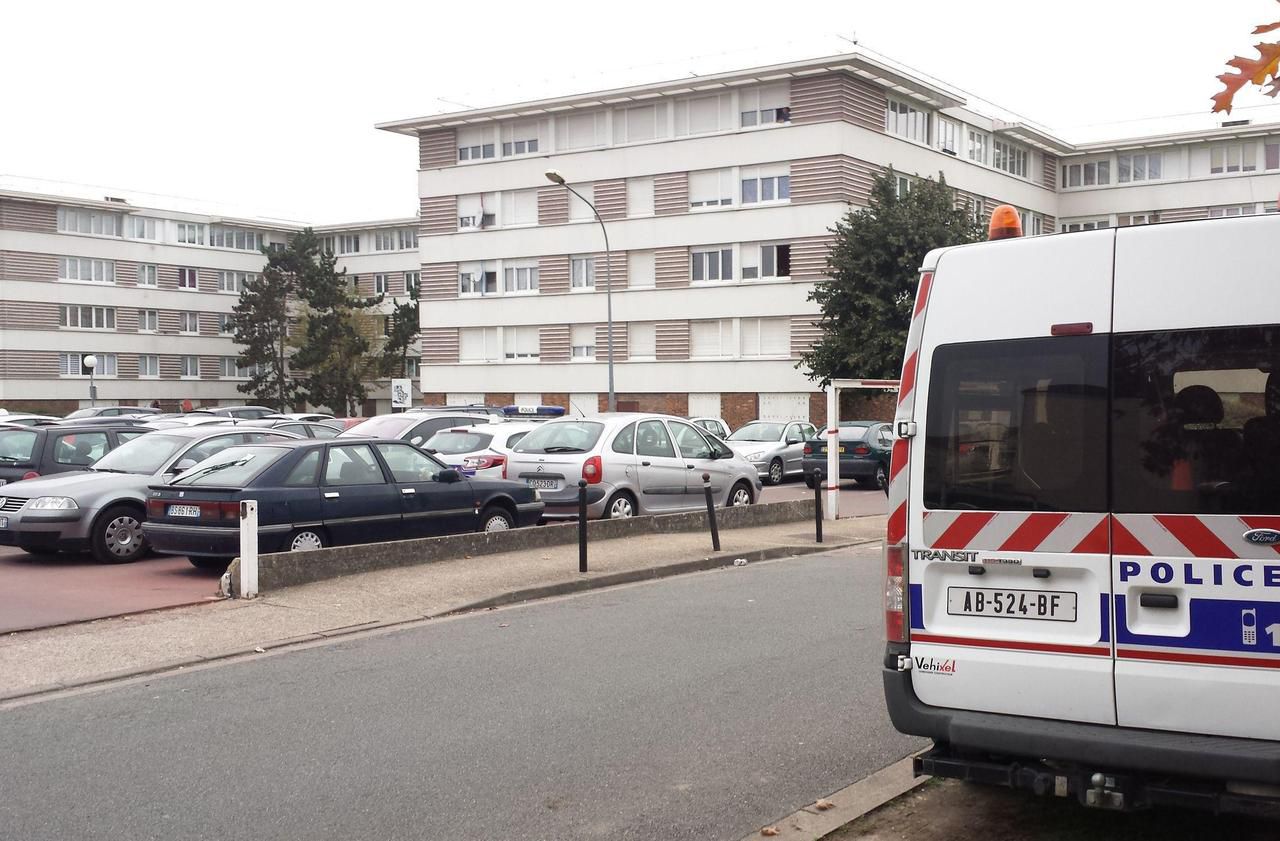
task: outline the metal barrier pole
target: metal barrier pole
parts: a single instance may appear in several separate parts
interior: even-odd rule
[[[709,523],[712,537],[713,549],[718,552],[721,548],[717,520],[709,473],[703,473],[702,476]]]
[[[823,543],[823,510],[822,495],[823,487],[822,482],[823,474],[821,468],[815,468],[814,473],[814,483],[813,483],[815,494],[814,499],[815,505],[814,514],[815,520],[816,542]]]
[[[579,505],[578,528],[579,556],[579,572],[584,573],[588,572],[587,549],[587,482],[584,478],[578,481],[578,499]]]
[[[258,594],[258,504],[256,500],[245,500],[240,503],[240,544],[239,593],[241,598],[252,598]]]

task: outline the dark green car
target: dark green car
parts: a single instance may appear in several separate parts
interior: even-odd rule
[[[840,479],[854,479],[865,488],[887,488],[893,437],[891,423],[873,421],[847,421],[839,423]],[[814,487],[814,469],[821,469],[825,474],[827,467],[827,439],[823,436],[813,438],[804,444],[802,464],[807,487]]]

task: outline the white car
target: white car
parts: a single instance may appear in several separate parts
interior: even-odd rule
[[[498,479],[506,478],[506,465],[514,447],[528,433],[542,426],[545,422],[512,422],[474,426],[454,427],[436,432],[422,447],[467,476]]]
[[[723,418],[706,416],[707,417],[694,417],[690,418],[691,422],[699,427],[715,436],[722,441],[726,440],[732,432],[732,428]]]

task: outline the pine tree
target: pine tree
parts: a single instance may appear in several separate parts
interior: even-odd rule
[[[827,258],[829,278],[818,282],[808,298],[821,308],[822,336],[796,367],[808,368],[810,378],[824,383],[840,377],[895,378],[900,374],[921,261],[934,248],[982,240],[984,231],[967,210],[955,208],[955,195],[940,174],[939,180],[913,178],[909,192],[902,196],[897,195],[897,176],[892,169],[874,179],[868,208],[849,211],[831,230],[837,235]]]
[[[387,316],[387,325],[385,342],[382,349],[382,362],[379,373],[384,377],[407,376],[407,361],[409,348],[417,338],[420,331],[419,314],[419,291],[416,283],[408,283],[406,289],[407,297],[404,302],[395,302],[392,310]]]
[[[238,385],[238,390],[251,396],[256,402],[271,406],[280,411],[289,411],[299,396],[298,383],[288,374],[290,309],[301,283],[311,268],[314,237],[306,238],[307,231],[294,237],[285,249],[267,252],[268,263],[260,275],[244,282],[232,318],[233,339],[242,349],[236,360],[238,366],[250,369],[253,373],[247,382]]]

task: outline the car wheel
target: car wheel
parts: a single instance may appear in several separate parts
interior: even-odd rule
[[[125,505],[116,505],[107,509],[94,524],[90,542],[92,556],[100,563],[126,563],[136,561],[147,551],[148,545],[141,531],[142,515],[135,508]]]
[[[623,519],[633,517],[637,515],[635,500],[628,494],[623,491],[614,495],[609,501],[604,512],[604,519]]]
[[[301,529],[294,532],[289,541],[288,546],[288,551],[308,551],[325,548],[326,544],[323,534],[317,529]]]
[[[778,485],[782,483],[784,476],[784,467],[781,459],[775,459],[769,464],[768,476],[767,480],[770,485]]]
[[[201,570],[221,572],[225,572],[232,559],[224,557],[188,556],[188,560],[193,567]]]
[[[875,486],[879,489],[886,489],[888,482],[888,476],[887,471],[884,465],[879,465],[875,475]]]
[[[749,487],[743,483],[738,483],[731,491],[728,502],[728,507],[732,507],[747,506],[753,503],[752,493]]]
[[[511,530],[516,527],[514,519],[510,513],[504,509],[497,507],[489,507],[482,512],[480,520],[480,530],[487,533]]]

